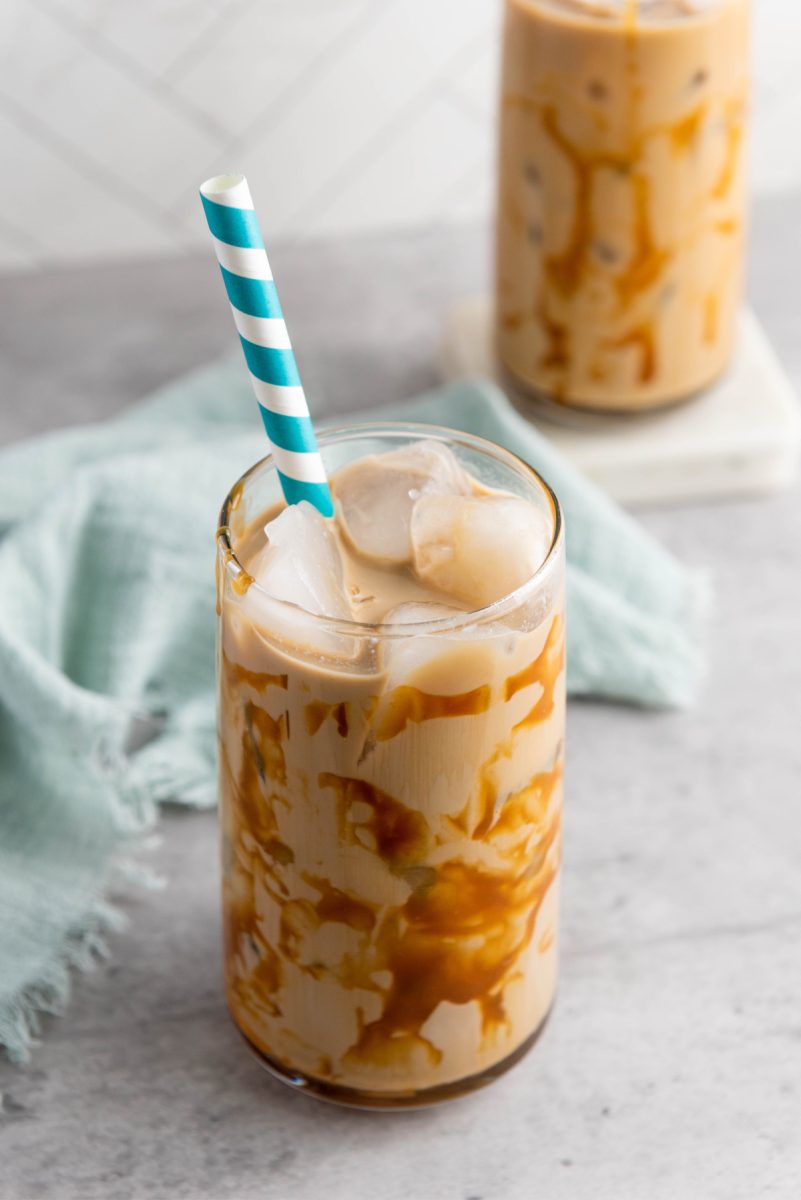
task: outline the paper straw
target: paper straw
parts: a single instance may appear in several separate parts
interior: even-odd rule
[[[274,457],[282,490],[289,505],[306,499],[325,516],[333,516],[333,504],[309,412],[246,178],[238,174],[213,177],[200,186],[200,195],[261,415]]]

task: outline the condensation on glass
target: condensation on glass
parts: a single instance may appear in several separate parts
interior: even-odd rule
[[[687,398],[711,383],[725,368],[733,351],[741,296],[746,225],[746,138],[748,91],[748,1],[741,0],[506,0],[502,77],[497,234],[496,341],[501,364],[526,390],[562,404],[601,410],[637,411]]]

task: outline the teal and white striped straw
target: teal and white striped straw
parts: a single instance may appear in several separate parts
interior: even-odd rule
[[[244,175],[227,175],[210,178],[200,186],[200,195],[262,419],[270,442],[284,496],[289,505],[306,499],[326,517],[334,515],[332,500],[305,397],[248,185]]]

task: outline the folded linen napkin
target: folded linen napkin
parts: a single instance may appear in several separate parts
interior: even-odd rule
[[[107,899],[118,871],[137,874],[129,859],[134,837],[153,825],[159,801],[211,806],[215,799],[213,534],[221,501],[234,480],[266,450],[248,384],[238,363],[224,362],[180,380],[112,422],[50,435],[0,451],[0,675],[0,1041],[14,1060],[26,1058],[41,1011],[60,1011],[68,996],[70,965],[84,963],[103,950],[103,932],[121,919]],[[553,484],[565,511],[568,555],[568,691],[651,706],[688,704],[702,666],[697,621],[701,599],[699,583],[632,520],[571,468],[495,387],[483,381],[468,381],[368,415],[444,424],[488,437],[508,447],[535,466]]]

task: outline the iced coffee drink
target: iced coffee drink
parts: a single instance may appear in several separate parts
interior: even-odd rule
[[[724,369],[732,351],[741,292],[746,212],[744,151],[748,81],[748,0],[506,0],[500,128],[496,312],[497,349],[502,364],[525,389],[562,403],[602,410],[644,409],[685,398],[712,382]]]
[[[271,459],[251,469],[226,500],[218,540],[220,778],[226,987],[229,1007],[239,1029],[271,1071],[314,1094],[352,1104],[392,1107],[432,1102],[478,1087],[517,1061],[534,1042],[551,1008],[555,987],[564,729],[564,550],[558,505],[546,485],[518,458],[480,439],[425,427],[377,426],[324,434],[319,441],[335,502],[336,516],[328,521],[306,503],[284,507]]]

